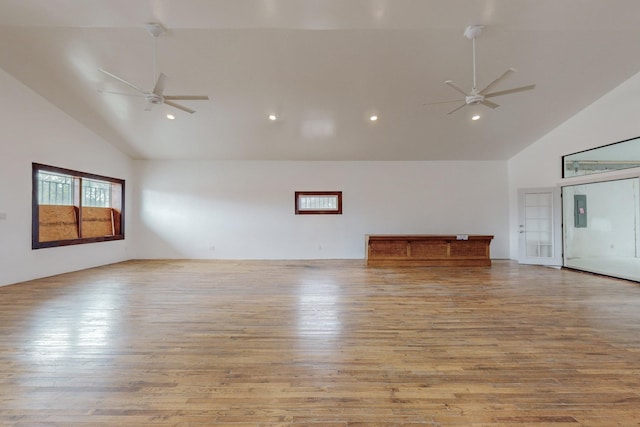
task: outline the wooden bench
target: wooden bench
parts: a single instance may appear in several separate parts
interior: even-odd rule
[[[366,266],[432,266],[451,267],[455,266],[468,267],[491,266],[490,245],[493,236],[489,235],[366,235]]]

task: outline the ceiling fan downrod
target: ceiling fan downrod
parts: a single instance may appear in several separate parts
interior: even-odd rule
[[[159,23],[150,22],[145,24],[146,29],[153,38],[153,81],[156,81],[158,76],[157,73],[157,37],[165,33],[166,33],[166,29]]]
[[[473,72],[473,82],[472,93],[477,93],[476,64],[476,38],[480,36],[485,26],[479,25],[474,25],[466,28],[464,34],[464,36],[472,41],[472,50]]]

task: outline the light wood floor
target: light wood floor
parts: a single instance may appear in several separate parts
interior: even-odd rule
[[[396,426],[640,426],[640,286],[631,282],[508,262],[495,262],[492,268],[451,269],[443,268],[366,269],[361,261],[229,262],[211,261],[133,261],[0,288],[0,426]]]
[[[620,278],[624,278],[629,280],[640,281],[640,258],[632,257],[599,257],[597,258],[577,258],[566,260],[565,266],[576,269]]]

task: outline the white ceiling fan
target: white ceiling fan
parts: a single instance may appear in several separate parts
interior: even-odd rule
[[[467,92],[450,80],[444,81],[447,85],[465,96],[463,99],[433,103],[428,105],[453,102],[465,102],[448,113],[449,115],[459,110],[468,105],[474,105],[481,104],[493,109],[499,107],[499,105],[489,100],[491,98],[534,89],[535,84],[494,92],[490,92],[497,84],[516,71],[514,68],[510,68],[480,91],[477,89],[476,74],[476,56],[475,43],[476,39],[481,33],[484,27],[480,25],[468,26],[464,32],[464,36],[472,41],[473,45],[473,86],[470,92]]]
[[[166,76],[163,72],[158,75],[155,85],[152,91],[146,91],[138,86],[112,73],[100,68],[99,71],[133,89],[138,93],[135,94],[122,92],[100,91],[100,92],[120,95],[145,97],[146,101],[145,111],[150,111],[154,105],[165,104],[191,114],[196,111],[175,102],[177,100],[209,100],[208,95],[164,95],[164,89]],[[156,78],[156,58],[157,54],[156,43],[157,37],[166,32],[163,26],[157,23],[149,23],[144,26],[154,39],[154,81]]]

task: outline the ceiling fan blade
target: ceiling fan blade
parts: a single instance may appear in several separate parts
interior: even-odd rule
[[[510,68],[503,73],[503,74],[487,85],[484,89],[479,92],[479,94],[483,95],[486,93],[496,85],[510,75],[516,72],[515,68]]]
[[[446,84],[452,88],[456,90],[466,96],[468,95],[468,93],[458,86],[452,81],[450,80],[445,81],[445,85]]]
[[[453,110],[446,114],[448,114],[449,115],[457,111],[466,106],[467,106],[466,101],[465,103],[459,106]]]
[[[98,93],[107,93],[113,95],[132,96],[136,97],[137,98],[144,98],[144,94],[142,93],[136,93],[122,92],[118,92],[110,90],[106,90],[98,89]]]
[[[511,89],[495,92],[488,94],[484,95],[485,98],[487,98],[505,95],[534,89],[536,85],[535,84]]]
[[[427,106],[434,105],[450,103],[457,102],[463,102],[466,100],[462,99],[458,99],[454,100],[442,101],[428,103],[424,103],[423,106]]]
[[[485,99],[480,103],[490,108],[494,109],[499,107],[499,104],[497,104],[491,101]]]
[[[157,95],[162,96],[164,89],[164,87],[166,76],[164,73],[160,73],[159,75],[156,83],[153,90],[153,93]]]
[[[209,100],[209,97],[205,95],[204,96],[186,95],[168,95],[163,97],[166,100]]]
[[[195,113],[195,110],[193,110],[179,104],[175,103],[171,101],[167,101],[165,97],[165,101],[164,102],[165,104],[181,110],[191,114]]]
[[[99,88],[98,92],[101,93],[113,94],[126,96],[137,97],[142,97],[146,96],[144,94],[140,94],[123,92],[112,91],[100,90]]]
[[[99,71],[116,80],[126,85],[143,94],[146,93],[144,90],[133,84],[109,72],[105,70],[100,68]]]

